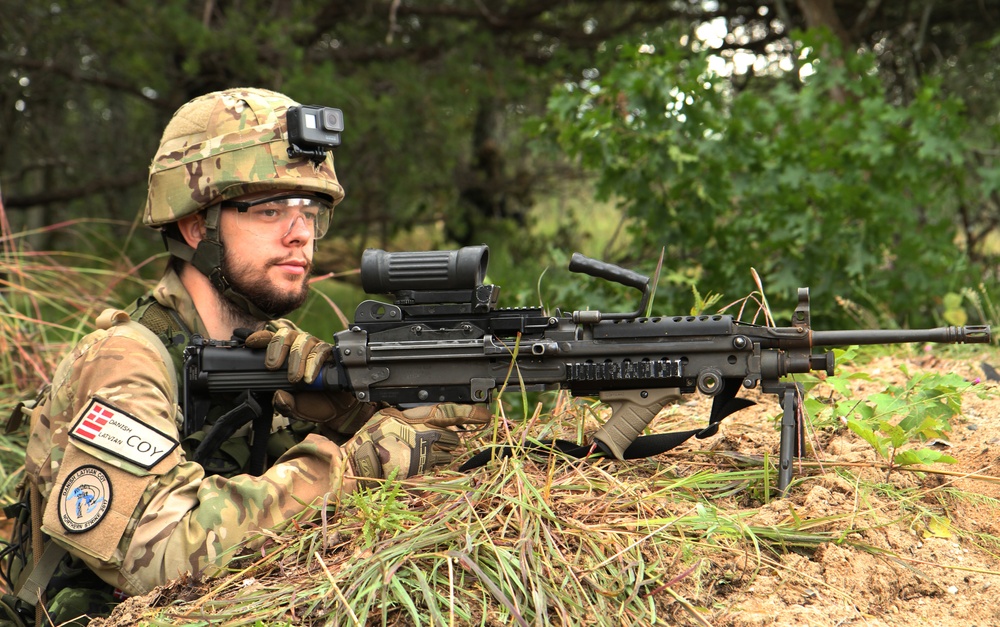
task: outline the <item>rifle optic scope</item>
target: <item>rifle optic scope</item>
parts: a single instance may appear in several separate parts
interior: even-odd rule
[[[448,251],[398,252],[392,253],[379,249],[366,249],[362,255],[360,275],[364,291],[371,294],[385,294],[405,290],[470,290],[482,284],[486,274],[489,249],[486,245],[464,247],[458,250]]]

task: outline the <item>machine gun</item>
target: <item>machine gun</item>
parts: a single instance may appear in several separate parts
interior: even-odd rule
[[[489,403],[502,385],[534,391],[565,388],[575,396],[597,397],[613,410],[587,449],[626,459],[663,451],[693,436],[704,438],[716,434],[721,419],[754,402],[736,397],[742,387],[776,394],[783,409],[779,451],[778,488],[784,492],[792,479],[793,460],[805,448],[800,413],[801,387],[785,376],[819,370],[834,374],[834,353],[812,349],[837,346],[926,342],[949,343],[990,343],[990,326],[953,326],[918,330],[812,331],[808,288],[800,288],[790,328],[742,323],[730,315],[644,317],[654,287],[647,276],[574,253],[568,269],[642,291],[638,310],[627,314],[584,311],[547,313],[541,308],[498,308],[499,286],[484,284],[488,261],[487,246],[472,246],[453,251],[397,252],[369,249],[362,255],[361,284],[368,294],[392,294],[393,301],[367,300],[358,305],[352,325],[334,335],[335,358],[313,385],[314,389],[348,390],[360,400],[400,406],[433,403]],[[252,415],[269,427],[270,396],[278,389],[293,389],[284,371],[267,371],[262,351],[242,347],[240,341],[209,341],[196,336],[185,351],[184,382],[185,431],[200,430],[210,394],[241,392],[247,403],[264,407],[228,421],[242,424]],[[651,445],[640,435],[668,401],[696,391],[714,398],[707,428],[671,434]],[[227,435],[228,427],[202,443],[206,450]]]

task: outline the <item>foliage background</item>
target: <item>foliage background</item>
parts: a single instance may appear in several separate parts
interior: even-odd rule
[[[493,247],[491,279],[503,284],[510,305],[542,300],[550,306],[626,309],[634,295],[564,271],[573,250],[651,273],[662,248],[667,259],[655,311],[671,313],[699,307],[700,295],[721,294],[727,303],[754,290],[749,268],[757,269],[778,315],[790,308],[797,286],[811,286],[816,326],[921,325],[981,317],[982,302],[994,299],[999,170],[997,90],[992,61],[999,41],[1000,7],[980,2],[821,0],[618,2],[556,0],[299,2],[201,0],[22,3],[0,0],[4,19],[0,25],[0,188],[7,214],[4,235],[33,250],[85,251],[134,263],[145,279],[159,274],[160,238],[135,224],[143,200],[146,169],[164,125],[178,105],[207,91],[241,84],[279,89],[304,102],[342,107],[349,127],[336,161],[349,198],[338,208],[336,237],[324,242],[320,271],[340,274],[340,284],[323,287],[349,313],[357,297],[351,274],[364,247],[429,248],[488,242]],[[91,220],[87,230],[46,228],[80,218]]]

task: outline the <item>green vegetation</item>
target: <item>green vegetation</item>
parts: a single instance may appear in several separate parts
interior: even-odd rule
[[[317,3],[274,9],[269,3],[207,4],[123,2],[99,7],[77,0],[31,4],[0,0],[4,82],[0,92],[0,125],[10,132],[0,147],[0,184],[8,212],[6,234],[28,231],[34,248],[143,259],[160,254],[159,237],[135,226],[145,197],[147,166],[165,123],[180,104],[213,89],[245,84],[279,89],[304,102],[342,107],[348,125],[335,160],[348,197],[337,209],[336,243],[325,245],[320,271],[342,274],[355,267],[364,247],[431,248],[483,243],[493,246],[493,272],[511,298],[566,307],[606,308],[623,298],[600,283],[567,276],[564,262],[574,250],[650,274],[665,249],[664,273],[655,314],[688,310],[691,285],[734,301],[754,289],[750,268],[756,269],[779,318],[787,316],[797,286],[812,288],[816,327],[842,327],[851,319],[841,303],[854,303],[882,326],[928,326],[941,320],[982,321],[967,288],[996,303],[1000,123],[997,116],[995,7],[987,3],[932,4],[917,22],[909,3],[841,1],[816,25],[797,2],[655,3],[639,0],[602,3],[505,1],[471,8],[450,0]],[[49,226],[99,214],[108,221],[90,221],[88,236]]]
[[[977,498],[973,494],[931,488],[903,489],[866,480],[828,460],[824,474],[801,480],[796,491],[855,485],[863,503],[820,514],[799,499],[785,502],[775,519],[762,489],[772,468],[723,469],[696,465],[688,455],[656,462],[582,464],[521,453],[466,477],[445,472],[431,479],[394,484],[354,496],[313,523],[300,522],[284,534],[273,534],[263,552],[243,558],[230,575],[211,581],[182,581],[154,597],[142,616],[152,625],[196,625],[206,621],[228,625],[275,624],[322,616],[330,624],[415,625],[572,624],[613,625],[628,624],[705,625],[725,607],[727,594],[774,570],[794,579],[785,561],[790,554],[810,554],[827,545],[904,561],[909,558],[872,542],[873,533],[908,525],[938,537],[976,536],[946,514],[948,502]],[[829,584],[806,577],[804,583],[843,601],[850,598]],[[980,534],[974,541],[998,546],[1000,538]],[[978,505],[1000,512],[997,501],[978,498]],[[513,441],[525,434],[514,426]],[[382,520],[372,521],[373,507]]]
[[[970,173],[968,166],[982,150],[981,129],[971,127],[960,98],[944,90],[939,79],[925,79],[908,103],[894,103],[877,70],[876,56],[832,53],[838,43],[815,33],[799,35],[799,62],[815,71],[802,81],[778,74],[764,86],[735,91],[728,78],[711,71],[711,52],[676,45],[679,33],[664,31],[659,37],[607,47],[600,75],[555,88],[540,133],[549,133],[595,177],[598,198],[618,201],[627,215],[629,260],[655,259],[663,245],[676,270],[695,280],[699,288],[734,296],[749,291],[749,265],[759,271],[778,314],[788,316],[798,286],[811,287],[816,326],[843,324],[847,317],[836,301],[839,296],[885,313],[880,323],[922,326],[962,310],[961,288],[979,284],[988,268],[974,262],[987,252],[962,241],[961,224],[955,221],[956,202],[974,197],[988,203],[998,172],[987,162]],[[685,289],[667,293],[659,305],[672,312],[684,309]],[[987,290],[995,300],[994,283]]]
[[[873,447],[879,457],[888,463],[887,473],[897,466],[955,463],[955,459],[939,450],[923,445],[929,441],[944,440],[952,429],[952,421],[960,415],[962,395],[974,384],[953,373],[928,372],[911,375],[906,365],[902,364],[899,369],[906,379],[903,385],[882,382],[862,370],[843,375],[825,376],[821,382],[832,392],[826,397],[814,393],[803,402],[818,428],[835,428],[843,424]],[[872,382],[876,391],[859,398],[851,391],[852,382]],[[856,349],[838,352],[838,364],[850,363],[856,354]],[[803,376],[811,389],[820,381],[816,376]]]

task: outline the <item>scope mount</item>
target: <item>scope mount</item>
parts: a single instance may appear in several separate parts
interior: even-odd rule
[[[483,313],[495,309],[498,301],[500,287],[496,285],[480,285],[470,289],[448,290],[419,290],[403,289],[392,293],[394,304],[404,309],[411,314],[418,314],[435,313],[444,305],[459,305],[465,307],[454,313]]]

